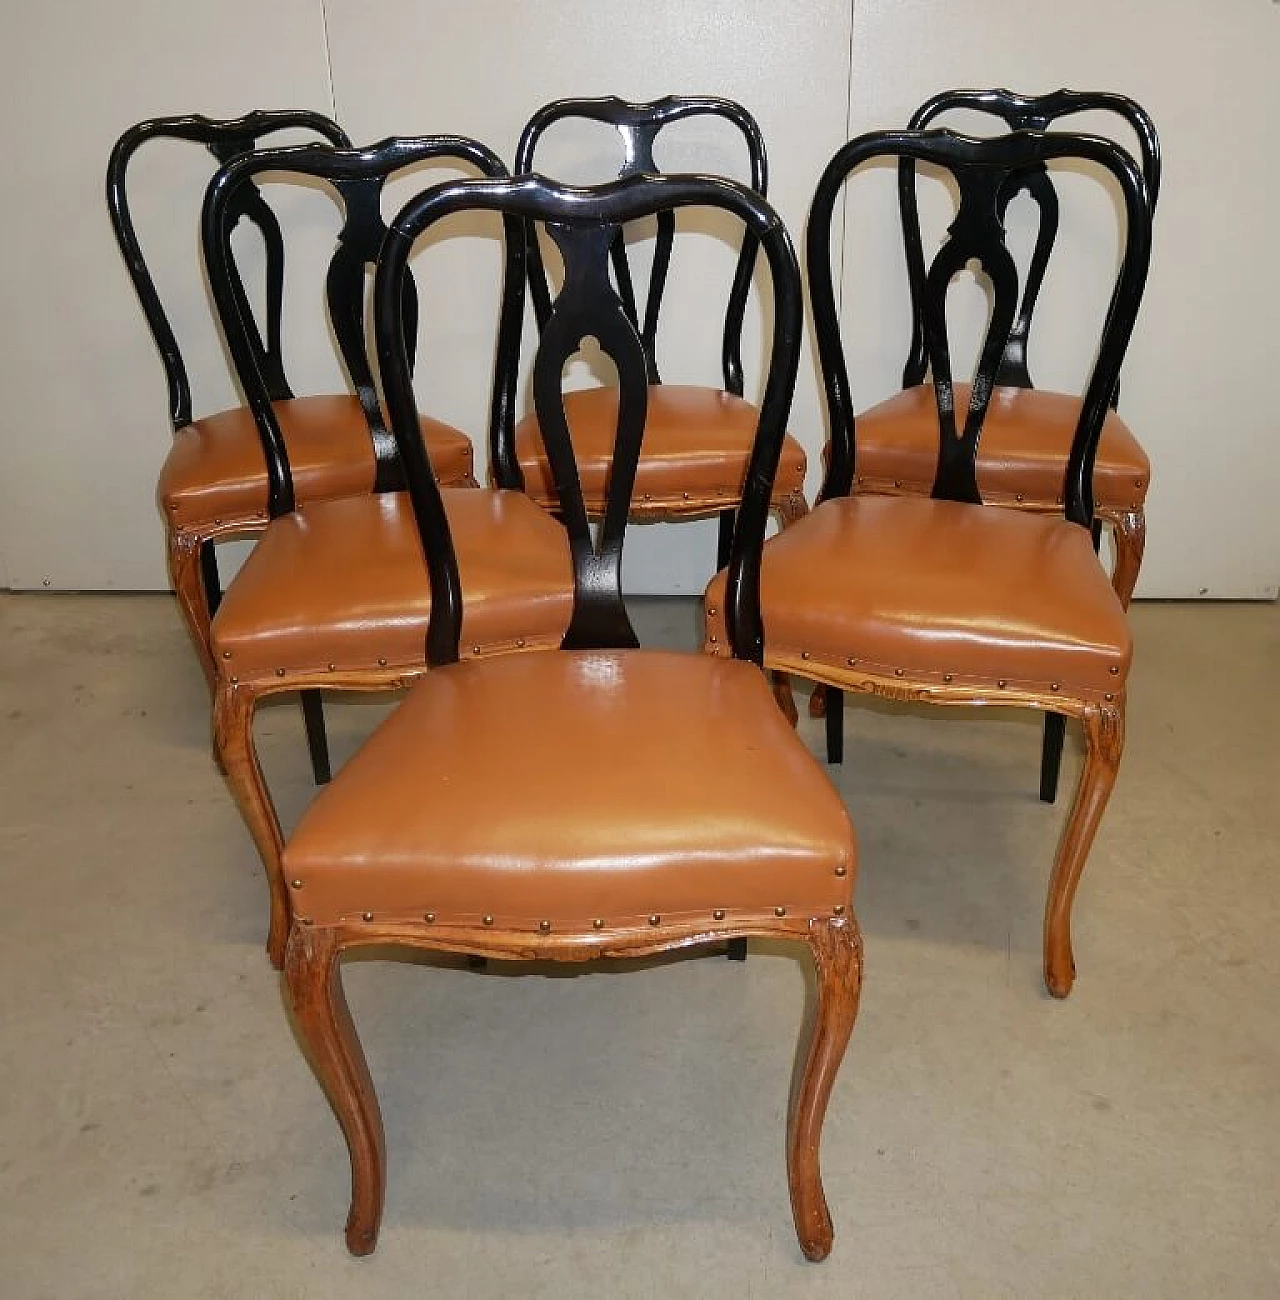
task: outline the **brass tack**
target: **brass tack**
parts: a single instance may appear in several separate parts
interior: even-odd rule
[[[387,666],[387,659],[384,657],[378,659],[378,664],[381,668]]]
[[[329,663],[327,666],[328,671],[332,672],[336,670],[336,663]]]
[[[724,909],[715,909],[713,912],[713,919],[717,921],[721,921],[725,919],[726,913]]]
[[[1109,672],[1113,675],[1118,675],[1119,671],[1118,666],[1110,666]]]
[[[647,502],[652,500],[651,494],[645,492],[642,499]]]
[[[852,667],[856,666],[858,660],[851,657],[847,659],[847,666]]]
[[[310,926],[313,924],[313,920],[308,917],[299,917],[298,920],[299,924],[306,926]]]
[[[715,635],[709,635],[709,642],[712,644],[716,644],[718,641],[718,637]]]
[[[1052,691],[1058,691],[1060,688],[1060,683],[1054,682],[1049,684]]]
[[[1016,501],[1020,503],[1024,501],[1024,494],[1018,493],[1015,497]]]
[[[953,674],[948,673],[943,676],[944,683],[951,683],[954,679]]]
[[[478,656],[481,652],[481,647],[478,645],[472,645],[472,653]]]
[[[682,494],[683,499],[687,501],[690,499],[690,495],[687,491]]]
[[[371,922],[374,918],[374,914],[370,911],[367,911],[362,914],[364,922]]]
[[[222,653],[222,659],[230,659],[233,653],[228,650],[224,650]]]
[[[221,525],[223,521],[219,518],[215,518],[214,522],[216,526],[217,525]]]
[[[895,489],[901,488],[902,485],[900,480],[895,480],[894,485]]]
[[[1110,702],[1114,700],[1114,695],[1111,693],[1107,693],[1104,697],[1106,701]]]
[[[1135,479],[1134,483],[1136,487],[1141,488],[1143,485],[1143,479],[1139,478]]]
[[[649,916],[649,924],[656,927],[661,921],[661,915],[656,913]]]
[[[284,677],[286,670],[282,667],[278,667],[275,671],[277,676]]]
[[[234,685],[238,683],[238,676],[232,676],[230,679],[230,683]]]
[[[838,877],[843,877],[847,875],[847,866],[842,864],[835,867],[835,875]]]
[[[427,923],[432,924],[436,922],[436,913],[432,912],[426,912],[424,918]]]
[[[833,907],[833,915],[838,916],[842,916],[845,911],[845,905],[841,904],[838,904]]]
[[[593,920],[593,928],[598,929],[603,928],[604,922],[602,918],[597,918]]]
[[[551,921],[544,919],[539,922],[539,930],[543,933],[549,933],[551,929]]]
[[[786,908],[778,905],[774,910],[775,916],[779,918],[785,917],[786,913]]]
[[[709,607],[707,611],[708,616],[713,617],[716,615],[716,609],[713,607]]]
[[[810,652],[806,651],[802,651],[801,656],[802,660],[810,660],[811,656]]]
[[[291,881],[291,887],[296,890],[303,888],[303,881],[300,879],[295,879]]]
[[[998,689],[1004,689],[1007,685],[1007,681],[1002,679],[997,682]]]
[[[526,645],[526,640],[523,638],[519,638],[516,643],[518,648],[524,648]]]
[[[861,486],[865,481],[863,476],[859,475],[856,478],[856,483]]]
[[[895,668],[895,676],[900,677],[904,675],[904,669],[900,668]]]
[[[485,914],[482,919],[484,926],[492,926],[494,922],[494,917],[490,914]]]

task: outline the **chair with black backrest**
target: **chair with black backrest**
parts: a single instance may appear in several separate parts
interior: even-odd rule
[[[303,147],[259,152],[239,158],[220,171],[207,193],[203,218],[205,255],[218,311],[267,446],[273,498],[286,508],[273,518],[227,592],[213,620],[215,738],[230,784],[263,860],[272,894],[268,953],[280,965],[288,926],[289,895],[280,866],[282,828],[258,756],[252,723],[260,700],[280,692],[389,690],[427,670],[423,647],[432,595],[395,440],[384,423],[367,348],[366,289],[386,228],[380,207],[386,183],[398,174],[430,164],[504,177],[506,167],[485,145],[457,135],[387,140],[359,151]],[[376,433],[377,474],[372,491],[335,500],[299,501],[291,494],[289,461],[266,378],[249,346],[253,330],[239,309],[230,237],[233,217],[244,197],[268,178],[274,183],[320,182],[341,208],[342,231],[326,276],[333,322],[349,373]],[[569,622],[573,583],[567,542],[557,522],[521,493],[448,486],[433,455],[432,467],[441,479],[471,604],[467,650],[476,655],[558,647]],[[490,417],[490,454],[510,443],[515,384],[513,373],[495,391]],[[412,278],[405,277],[402,310],[407,338],[416,337],[419,302]],[[503,330],[518,336],[520,297],[504,302]],[[421,443],[434,452],[439,425],[425,416],[416,423]],[[519,248],[507,253],[506,278],[524,274]]]
[[[378,426],[366,393],[295,397],[285,376],[281,332],[285,254],[280,222],[255,185],[243,187],[226,219],[231,228],[243,219],[259,230],[265,255],[264,329],[254,325],[243,280],[234,277],[230,289],[251,325],[239,347],[252,355],[265,389],[288,478],[268,473],[271,451],[248,405],[194,419],[188,370],[137,236],[130,207],[127,174],[131,160],[142,146],[161,139],[203,144],[220,165],[253,150],[263,137],[302,132],[342,148],[351,146],[345,131],[320,114],[305,110],[256,111],[238,119],[216,120],[197,115],[151,119],[127,129],[113,147],[107,174],[107,198],[114,231],[166,372],[174,439],[159,477],[158,494],[166,528],[169,568],[179,605],[211,685],[215,678],[209,626],[221,598],[215,543],[254,536],[275,516],[290,508],[291,493],[304,502],[369,492],[379,477],[389,438]],[[442,425],[433,430],[432,455],[443,482],[474,485],[472,447],[462,433]],[[316,780],[328,780],[329,763],[319,694],[310,692],[302,698]],[[331,304],[336,331],[343,312],[337,302]],[[197,209],[191,205],[193,231]]]
[[[1028,368],[1028,346],[1033,317],[1059,230],[1060,198],[1051,172],[1039,166],[1011,179],[994,214],[1002,223],[1013,199],[1025,192],[1037,207],[1035,239],[1022,281],[1018,311],[996,374],[978,456],[978,479],[985,502],[1056,514],[1063,509],[1062,480],[1080,410],[1079,395],[1035,389]],[[937,444],[937,419],[921,316],[922,287],[912,280],[913,334],[903,377],[903,392],[858,415],[858,468],[853,489],[858,492],[928,494],[932,488]],[[1136,141],[1150,211],[1153,217],[1160,187],[1161,161],[1158,136],[1152,118],[1133,99],[1111,92],[1061,90],[1040,96],[1024,96],[1002,89],[941,91],[915,111],[908,126],[924,130],[957,111],[995,117],[1011,130],[1046,130],[1058,120],[1080,114],[1109,115],[1119,120]],[[1150,481],[1150,459],[1115,409],[1118,385],[1100,437],[1094,468],[1095,548],[1103,525],[1111,527],[1115,553],[1113,586],[1127,609],[1137,578],[1145,544],[1145,500]],[[909,159],[898,168],[904,240],[915,250],[908,265],[923,266],[916,169]],[[1064,733],[1062,714],[1046,713],[1040,797],[1048,803],[1055,799]],[[969,394],[962,384],[956,390],[956,407],[967,406]]]
[[[675,242],[676,214],[659,212],[643,315],[639,314],[624,233],[620,231],[610,252],[617,289],[630,319],[639,328],[650,387],[646,432],[631,510],[635,522],[718,518],[718,568],[724,567],[755,428],[756,408],[743,397],[742,332],[758,248],[749,233],[743,237],[727,304],[722,341],[722,385],[662,384],[657,360],[659,319]],[[733,127],[745,143],[751,188],[764,197],[767,193],[767,158],[761,129],[745,107],[718,97],[671,96],[648,103],[632,103],[614,97],[557,100],[536,111],[522,132],[515,160],[515,174],[534,171],[539,147],[549,129],[567,122],[600,122],[616,129],[623,147],[618,177],[662,171],[654,157],[655,139],[667,126],[697,118],[717,119]],[[567,395],[566,405],[589,517],[599,519],[603,513],[618,397],[614,387],[590,387]],[[516,427],[517,464],[496,467],[499,486],[522,487],[549,510],[559,508],[554,479],[534,411]],[[808,512],[804,491],[806,456],[799,442],[787,435],[770,506],[784,526]],[[540,326],[548,318],[550,291],[538,242],[531,237],[529,254],[532,297]],[[791,709],[790,694],[780,686],[779,702]]]
[[[1150,249],[1150,214],[1141,174],[1127,152],[1099,137],[1019,132],[986,141],[937,131],[873,133],[851,141],[836,154],[818,185],[808,226],[807,265],[831,434],[827,470],[817,507],[763,549],[762,603],[768,664],[843,691],[867,692],[898,700],[1033,707],[1080,719],[1088,748],[1080,784],[1053,870],[1046,913],[1044,974],[1051,993],[1065,997],[1075,979],[1069,927],[1072,899],[1120,764],[1132,643],[1125,611],[1092,549],[1094,459],[1144,287]],[[1101,183],[1116,182],[1122,195],[1122,255],[1063,475],[1061,515],[983,506],[976,450],[1017,313],[1019,277],[998,219],[1008,186],[1029,169],[1071,159]],[[954,177],[960,201],[948,238],[927,268],[917,245],[909,273],[920,287],[924,346],[932,371],[938,446],[930,496],[856,494],[862,418],[855,419],[833,286],[832,211],[851,174],[880,159],[934,164]],[[948,285],[975,258],[993,286],[990,316],[964,409],[956,402],[946,310]],[[720,574],[707,593],[708,650],[723,652],[725,575]],[[839,740],[841,695],[827,713],[828,739]],[[845,293],[846,310],[856,310],[856,299]]]
[[[341,956],[371,945],[563,962],[658,953],[754,934],[808,945],[817,966],[818,1008],[789,1122],[787,1156],[796,1228],[806,1256],[823,1258],[833,1238],[817,1165],[821,1121],[856,1012],[862,950],[851,908],[856,851],[849,815],[824,772],[777,709],[761,665],[758,566],[797,368],[802,320],[800,277],[789,237],[761,197],[726,180],[673,176],[632,178],[593,189],[562,188],[538,176],[440,186],[412,201],[393,222],[378,267],[375,308],[381,370],[434,596],[426,642],[431,669],[308,809],[284,852],[295,899],[284,973],[300,1032],[349,1142],[353,1194],[346,1232],[349,1249],[362,1255],[375,1247],[385,1186],[385,1149],[377,1099],[342,991]],[[566,284],[545,318],[533,370],[533,396],[573,553],[576,589],[573,617],[561,651],[469,661],[460,658],[472,614],[456,534],[420,446],[399,304],[410,249],[448,215],[479,210],[545,223],[567,264]],[[609,278],[609,251],[624,223],[696,203],[740,219],[767,259],[775,298],[768,378],[730,550],[729,658],[638,649],[621,593],[622,552],[651,394],[642,337]],[[618,368],[616,439],[596,541],[567,421],[564,368],[590,335]]]

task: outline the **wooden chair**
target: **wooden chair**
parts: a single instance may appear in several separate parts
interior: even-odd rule
[[[107,200],[115,235],[165,369],[174,439],[159,478],[158,494],[165,522],[169,567],[179,605],[211,686],[215,679],[209,624],[222,596],[214,544],[259,534],[269,519],[290,509],[293,492],[303,503],[371,491],[381,473],[389,436],[380,428],[364,387],[355,394],[294,396],[284,372],[281,332],[285,248],[278,220],[256,186],[244,186],[227,218],[230,227],[244,219],[259,230],[265,251],[265,344],[255,325],[240,347],[252,350],[270,399],[271,417],[291,478],[271,477],[262,433],[248,405],[194,419],[187,367],[138,240],[131,213],[127,177],[130,162],[141,147],[155,140],[182,140],[204,145],[220,164],[252,150],[263,137],[302,131],[338,147],[350,147],[346,133],[331,120],[311,111],[256,111],[238,119],[216,120],[197,115],[151,119],[127,129],[113,147],[107,174]],[[432,453],[443,482],[474,485],[471,444],[462,433],[439,424],[431,429]],[[319,695],[310,692],[302,697],[316,780],[327,781],[329,765]],[[238,302],[248,304],[243,282],[237,276],[230,289]],[[341,302],[331,304],[336,329],[344,313]]]
[[[1132,641],[1123,606],[1092,551],[1094,458],[1140,300],[1150,253],[1150,211],[1139,170],[1123,149],[1096,137],[1020,132],[984,141],[939,131],[873,133],[851,141],[835,155],[818,184],[808,227],[807,264],[831,433],[827,472],[816,510],[763,548],[762,604],[769,664],[834,688],[935,703],[1021,705],[1080,719],[1087,743],[1086,765],[1052,875],[1046,916],[1045,971],[1050,992],[1065,997],[1075,979],[1069,927],[1072,899],[1120,762]],[[982,506],[976,454],[1017,310],[1018,276],[997,218],[1006,188],[1017,177],[1056,159],[1075,159],[1120,185],[1125,217],[1123,256],[1063,477],[1064,516]],[[959,209],[948,238],[927,269],[908,244],[920,297],[925,351],[933,371],[939,445],[935,478],[930,497],[855,494],[862,417],[855,420],[833,288],[831,234],[833,207],[849,175],[872,160],[905,158],[945,168],[959,189]],[[992,284],[993,305],[965,413],[957,416],[945,312],[948,284],[974,258]],[[708,649],[724,653],[724,574],[707,591]],[[827,711],[828,741],[839,743],[841,695]]]
[[[514,180],[458,182],[420,195],[393,221],[376,274],[375,309],[381,369],[434,595],[425,647],[432,669],[310,807],[284,852],[295,901],[284,974],[299,1030],[348,1140],[354,1188],[345,1239],[354,1254],[374,1249],[384,1200],[385,1149],[378,1103],[342,990],[340,958],[354,948],[391,945],[496,958],[568,961],[659,953],[756,934],[806,944],[817,965],[819,1007],[788,1129],[788,1166],[796,1226],[805,1255],[820,1260],[833,1239],[818,1168],[820,1123],[856,1013],[862,950],[851,908],[856,859],[852,826],[835,789],[775,706],[761,664],[758,564],[797,366],[802,318],[799,274],[786,230],[758,194],[707,177],[635,177],[595,189],[567,189],[528,175]],[[568,265],[567,285],[546,317],[533,373],[533,394],[574,557],[575,605],[563,652],[463,661],[469,599],[447,510],[419,446],[399,302],[412,242],[444,216],[474,209],[546,222]],[[741,219],[769,262],[775,305],[769,376],[729,557],[731,658],[639,650],[621,599],[621,557],[650,395],[641,336],[609,281],[608,253],[623,222],[692,204],[710,205]],[[618,428],[599,539],[593,542],[561,386],[564,364],[590,334],[619,372]]]
[[[1033,318],[1058,232],[1060,201],[1051,173],[1038,167],[1011,179],[994,214],[1002,221],[1012,199],[1024,191],[1038,207],[1036,238],[1022,283],[1017,314],[997,371],[978,456],[978,479],[985,502],[1046,513],[1062,512],[1062,476],[1081,408],[1078,395],[1035,389],[1028,368],[1028,344]],[[913,333],[900,394],[859,414],[857,492],[928,495],[932,488],[937,446],[937,419],[920,312],[922,286],[912,280]],[[978,113],[999,119],[1008,129],[1048,129],[1055,121],[1082,113],[1111,114],[1127,128],[1137,142],[1150,212],[1154,216],[1161,174],[1159,139],[1152,119],[1135,101],[1115,93],[1062,90],[1036,97],[997,90],[948,90],[931,97],[911,116],[910,129],[925,129],[954,112]],[[1100,436],[1094,470],[1095,550],[1104,524],[1111,528],[1116,552],[1112,584],[1126,609],[1136,583],[1145,544],[1145,501],[1151,474],[1148,455],[1115,410],[1118,386]],[[899,166],[899,195],[905,241],[913,250],[909,265],[924,266],[914,165],[906,159]],[[1062,714],[1047,713],[1041,772],[1041,799],[1052,803],[1056,795],[1064,732]],[[959,384],[954,400],[958,409],[967,406],[970,394]]]
[[[749,234],[743,238],[726,311],[722,351],[723,385],[662,384],[657,361],[658,324],[675,240],[675,213],[659,213],[653,262],[641,321],[622,232],[610,251],[618,291],[630,319],[639,327],[650,388],[644,446],[640,457],[630,517],[637,522],[719,518],[718,567],[724,567],[759,412],[745,399],[740,337],[758,249]],[[606,123],[617,130],[624,151],[619,177],[661,172],[654,158],[655,139],[666,126],[698,116],[728,121],[740,134],[747,148],[751,188],[764,197],[767,193],[767,157],[759,125],[740,104],[715,97],[671,96],[648,103],[631,103],[614,97],[557,100],[537,110],[523,131],[516,152],[515,174],[534,171],[540,141],[551,126],[574,120]],[[566,405],[589,517],[602,518],[619,396],[615,387],[593,387],[566,395]],[[536,411],[520,422],[515,432],[516,463],[496,466],[499,485],[522,488],[547,509],[558,509],[558,498]],[[807,459],[799,442],[786,436],[771,505],[783,526],[808,512],[803,490]],[[531,290],[540,327],[550,311],[549,287],[538,242],[531,237],[529,251]]]
[[[426,670],[423,646],[432,597],[395,440],[385,426],[366,348],[366,280],[386,229],[378,207],[385,184],[394,174],[432,160],[461,164],[491,176],[507,174],[499,158],[480,143],[453,135],[389,140],[362,150],[309,148],[260,151],[236,159],[218,174],[208,192],[203,217],[205,252],[217,307],[250,403],[264,433],[276,512],[214,616],[210,633],[215,665],[214,732],[227,778],[265,865],[272,898],[268,951],[275,965],[282,963],[290,902],[280,866],[282,829],[258,759],[252,725],[259,701],[278,692],[393,690]],[[252,325],[239,307],[229,240],[232,215],[265,174],[295,181],[306,178],[326,184],[342,206],[345,225],[327,274],[334,327],[349,372],[375,436],[377,473],[371,491],[334,500],[297,501],[291,493],[291,467],[267,381],[252,347]],[[472,609],[467,629],[471,654],[558,647],[568,624],[572,602],[572,572],[564,530],[523,494],[452,486],[441,476]],[[496,390],[489,442],[510,444],[515,374]],[[417,424],[438,475],[439,424],[424,417]],[[412,282],[406,278],[403,310],[409,335],[415,333],[419,307]],[[514,240],[507,275],[523,275],[522,251]],[[519,296],[505,310],[518,310]]]

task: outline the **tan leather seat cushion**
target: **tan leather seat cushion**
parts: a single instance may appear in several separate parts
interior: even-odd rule
[[[1001,387],[994,391],[979,441],[978,483],[985,502],[1015,504],[1020,493],[1026,505],[1061,506],[1064,475],[1080,409],[1079,398],[1049,391]],[[860,491],[884,492],[908,490],[928,494],[934,482],[939,442],[937,409],[932,384],[907,389],[856,417],[856,472]],[[1094,486],[1096,505],[1118,513],[1142,508],[1150,479],[1149,458],[1121,418],[1113,411],[1106,416],[1095,464]],[[970,384],[955,385],[957,427],[961,429],[970,399]]]
[[[160,474],[158,496],[170,525],[181,528],[237,521],[248,523],[265,518],[268,498],[267,468],[260,437],[251,410],[238,408],[200,419],[178,431]],[[288,451],[297,501],[303,502],[368,493],[374,486],[375,462],[369,428],[355,396],[324,395],[297,398],[274,405]],[[421,422],[433,465],[441,484],[466,484],[473,480],[473,450],[465,433],[427,417]]]
[[[779,712],[763,674],[751,664],[680,653],[634,650],[557,652],[459,663],[428,674],[308,809],[283,855],[298,915],[320,922],[373,916],[477,925],[489,914],[497,927],[591,931],[595,918],[608,927],[646,925],[649,915],[711,921],[714,908],[745,915],[831,915],[833,906],[849,906],[857,854],[850,817],[828,777]]]
[[[406,493],[386,493],[313,503],[272,521],[226,593],[212,624],[213,654],[225,673],[247,680],[301,671],[421,667],[432,595],[413,512]],[[445,488],[444,497],[459,561],[464,600],[463,653],[558,647],[572,617],[573,569],[563,527],[521,493]]]
[[[685,509],[699,503],[708,509],[731,508],[741,497],[748,459],[756,434],[759,409],[742,399],[716,389],[665,384],[650,386],[647,419],[631,510]],[[564,403],[589,513],[602,513],[617,431],[618,389],[605,386],[567,393]],[[536,416],[530,415],[517,425],[515,436],[517,458],[524,474],[526,491],[536,500],[554,509],[558,499]],[[803,490],[807,458],[799,443],[789,436],[785,440],[774,488],[775,500]]]
[[[1125,615],[1095,554],[1087,530],[1056,517],[1003,508],[910,497],[860,496],[830,500],[765,544],[761,586],[767,662],[804,673],[823,666],[850,676],[860,671],[894,680],[898,669],[908,681],[942,682],[949,673],[956,684],[995,685],[1049,692],[1055,682],[1062,694],[1095,699],[1123,689],[1131,658],[1131,634]],[[724,572],[713,580],[707,592],[708,648],[724,651]]]

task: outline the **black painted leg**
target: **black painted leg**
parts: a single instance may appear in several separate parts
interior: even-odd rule
[[[201,572],[210,619],[216,613],[221,600],[222,591],[214,541],[205,541],[200,548],[200,556]]]
[[[727,955],[730,960],[742,962],[746,960],[747,954],[747,940],[744,938],[735,938],[729,940],[727,946]]]
[[[304,721],[315,783],[322,786],[331,780],[331,769],[321,691],[312,689],[300,692]]]
[[[825,723],[828,764],[840,764],[843,760],[844,728],[843,724],[844,702],[843,692],[829,685],[825,689]]]
[[[1061,713],[1045,712],[1040,787],[1040,799],[1048,804],[1056,801],[1061,759],[1064,742],[1066,718]]]
[[[717,571],[728,567],[732,537],[735,525],[736,512],[732,510],[721,511],[718,517]]]
[[[483,971],[487,969],[488,962],[486,957],[478,954],[468,954],[466,958],[466,964],[468,969],[474,971]]]

